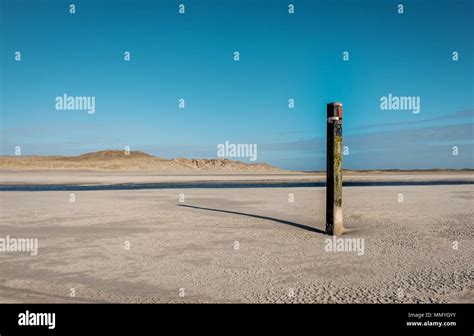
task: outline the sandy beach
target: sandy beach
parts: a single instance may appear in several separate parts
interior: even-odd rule
[[[310,173],[292,172],[283,174],[279,173],[270,174],[266,173],[228,173],[212,174],[204,172],[184,174],[140,171],[100,171],[94,170],[90,171],[84,170],[39,170],[35,171],[7,170],[0,170],[0,185],[23,185],[27,184],[36,185],[66,184],[89,185],[102,185],[136,183],[157,183],[211,181],[251,181],[255,182],[278,181],[295,182],[299,181],[318,182],[325,182],[326,178],[325,172]],[[344,172],[344,182],[381,182],[392,181],[396,182],[407,181],[450,181],[461,180],[474,182],[474,171],[451,171],[421,171],[402,172],[376,171],[361,172],[355,171]]]
[[[325,188],[180,189],[112,191],[75,191],[75,203],[70,203],[70,192],[0,192],[0,237],[38,238],[39,248],[37,257],[24,252],[0,253],[0,302],[314,302],[318,303],[367,302],[474,302],[472,267],[473,243],[474,187],[470,185],[437,186],[349,187],[343,189],[345,226],[352,230],[343,238],[364,238],[364,253],[325,251]],[[2,172],[2,183],[41,181],[43,174],[23,172],[21,178]],[[101,177],[100,177],[75,175],[73,182],[92,182]],[[66,181],[66,175],[58,174],[55,182]],[[150,180],[145,175],[132,178],[141,181]],[[184,195],[184,202],[179,202],[180,193]],[[289,202],[289,194],[293,194],[294,202]]]

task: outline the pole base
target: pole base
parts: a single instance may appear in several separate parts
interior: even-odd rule
[[[339,227],[333,228],[329,227],[329,225],[326,225],[326,234],[329,235],[335,236],[339,236],[343,234],[348,233],[352,230],[348,229],[347,229],[342,226],[337,226]]]

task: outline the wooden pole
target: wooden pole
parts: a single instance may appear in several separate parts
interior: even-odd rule
[[[326,233],[329,235],[339,235],[344,232],[342,206],[342,103],[335,102],[327,104],[327,169],[326,192]]]

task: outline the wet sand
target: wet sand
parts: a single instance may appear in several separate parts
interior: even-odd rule
[[[294,172],[286,174],[276,174],[260,173],[248,174],[231,173],[213,174],[207,173],[181,174],[161,173],[145,171],[97,171],[75,170],[40,170],[36,171],[18,170],[0,170],[0,185],[32,185],[55,184],[100,185],[107,185],[133,183],[141,184],[150,183],[195,182],[212,182],[251,181],[255,182],[278,181],[297,182],[295,181],[325,182],[326,176],[324,172],[310,173],[302,173]],[[461,180],[474,182],[474,172],[465,170],[459,171],[402,171],[398,172],[390,171],[348,171],[343,173],[344,181],[350,182],[405,181],[446,181]]]
[[[474,214],[474,185],[449,186],[356,187],[344,188],[344,206],[345,226],[353,230],[343,238],[364,238],[365,248],[363,256],[353,252],[325,252],[324,218],[325,214],[325,188],[178,189],[118,191],[75,191],[76,203],[70,203],[70,192],[0,192],[0,237],[39,238],[39,252],[37,256],[18,252],[0,253],[0,302],[320,302],[474,302],[472,264],[474,227],[472,221]],[[179,194],[184,194],[185,202],[179,203]],[[289,194],[294,194],[294,203],[288,202]],[[403,203],[399,203],[399,194],[403,194]],[[72,287],[76,297],[70,297]],[[459,249],[452,249],[456,241]]]

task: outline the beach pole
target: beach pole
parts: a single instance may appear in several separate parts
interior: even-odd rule
[[[341,235],[344,231],[343,224],[342,201],[342,103],[335,102],[327,104],[327,165],[326,196],[326,233],[329,235]]]

